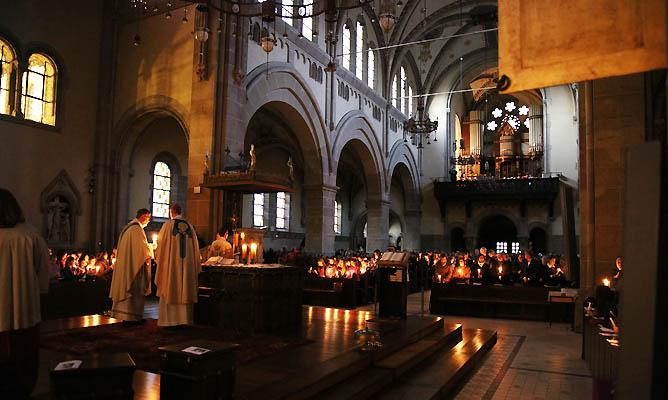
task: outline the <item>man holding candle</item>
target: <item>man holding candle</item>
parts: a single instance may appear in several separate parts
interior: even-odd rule
[[[163,224],[158,237],[158,247],[156,251],[157,268],[155,282],[157,289],[157,295],[160,299],[159,304],[159,315],[158,326],[168,327],[193,323],[193,303],[197,301],[198,287],[198,275],[201,268],[199,247],[196,233],[192,225],[182,217],[182,207],[178,204],[173,204],[170,208],[170,221]]]
[[[148,244],[144,229],[149,223],[151,216],[150,210],[145,209],[139,209],[135,218],[122,229],[118,243],[118,252],[111,284],[110,297],[113,301],[112,310],[112,317],[126,321],[143,321],[143,316],[145,295],[150,294],[150,281],[151,277],[150,264],[153,254],[153,247]]]

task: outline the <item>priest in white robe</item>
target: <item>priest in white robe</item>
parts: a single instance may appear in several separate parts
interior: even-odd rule
[[[189,324],[193,324],[193,304],[197,301],[198,287],[198,275],[201,269],[199,247],[196,233],[192,225],[182,217],[182,210],[180,205],[174,203],[170,208],[170,220],[163,225],[159,233],[156,254],[157,267],[156,271],[155,282],[159,299],[159,315],[158,326],[164,327]]]
[[[144,229],[150,221],[151,215],[150,211],[146,209],[139,209],[135,218],[122,229],[118,243],[118,252],[111,284],[110,296],[113,301],[111,317],[127,321],[142,321],[144,308],[145,296],[150,293],[150,281],[151,277],[150,262],[153,257],[153,247],[148,243]]]
[[[37,376],[39,353],[40,294],[48,291],[48,252],[45,242],[36,230],[25,223],[23,213],[14,196],[7,189],[0,189],[0,385],[2,398],[26,398],[33,390]]]
[[[229,236],[229,229],[225,228],[221,228],[216,234],[216,239],[211,245],[209,251],[208,257],[221,257],[230,259],[233,258],[233,251],[232,244],[230,244],[228,240]]]

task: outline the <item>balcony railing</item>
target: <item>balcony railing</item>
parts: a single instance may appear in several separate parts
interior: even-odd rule
[[[525,199],[544,200],[554,200],[558,194],[560,179],[559,177],[547,177],[543,178],[531,178],[499,179],[487,178],[472,180],[467,180],[450,182],[438,179],[434,181],[434,189],[436,197],[439,201],[446,201],[495,200],[508,199],[527,200]]]

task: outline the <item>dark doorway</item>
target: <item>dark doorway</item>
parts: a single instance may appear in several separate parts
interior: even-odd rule
[[[466,251],[466,245],[464,237],[464,230],[461,228],[454,228],[451,232],[451,251]]]
[[[546,254],[547,250],[547,236],[545,231],[541,228],[535,228],[530,231],[529,238],[529,245],[530,249],[534,254]]]
[[[517,230],[513,222],[507,217],[499,215],[489,217],[482,222],[479,228],[478,235],[478,248],[483,246],[489,249],[497,249],[497,243],[505,243],[506,247],[505,252],[510,252],[512,247],[512,243],[517,242]]]

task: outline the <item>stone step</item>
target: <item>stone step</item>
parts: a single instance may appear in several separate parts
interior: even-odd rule
[[[449,349],[443,349],[412,371],[385,388],[382,392],[373,399],[394,400],[417,399],[439,399],[451,395],[454,390],[496,342],[497,336],[496,332],[476,329],[463,329],[463,341]]]
[[[462,340],[462,329],[460,324],[449,324],[440,329],[403,348],[391,355],[374,363],[364,370],[346,380],[332,386],[323,392],[316,394],[313,398],[328,400],[343,399],[365,399],[371,397],[396,381],[402,376],[438,351],[443,348],[451,348]]]

